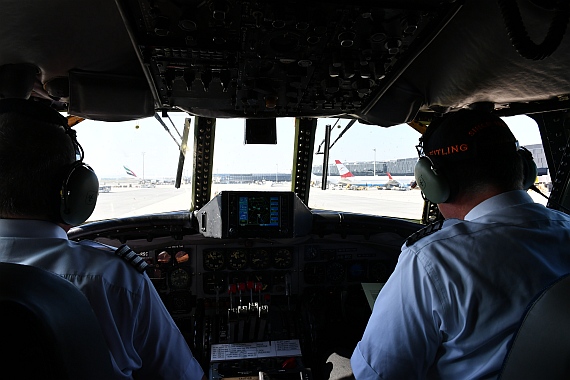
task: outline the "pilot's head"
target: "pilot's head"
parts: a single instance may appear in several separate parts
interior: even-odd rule
[[[86,169],[77,155],[81,150],[75,139],[75,132],[67,128],[67,119],[58,112],[37,102],[20,99],[1,99],[0,104],[0,218],[18,218],[47,220],[58,223],[70,225],[80,224],[89,217],[95,204],[98,188],[97,178],[90,168]],[[69,183],[70,178],[77,181],[71,183],[74,195],[70,196]],[[78,202],[77,195],[81,198]]]
[[[470,110],[462,110],[434,120],[420,140],[420,158],[415,168],[416,180],[426,198],[435,203],[454,202],[460,195],[466,196],[491,188],[499,193],[523,188],[523,168],[516,139],[504,121],[495,115],[486,112]]]

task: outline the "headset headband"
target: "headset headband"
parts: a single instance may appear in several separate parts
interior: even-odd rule
[[[490,154],[497,155],[516,152],[519,148],[518,142],[506,124],[497,116],[487,113],[468,110],[462,110],[447,115],[432,122],[420,140],[416,148],[420,157],[427,156],[433,161],[460,161],[468,159],[479,159]]]
[[[17,113],[34,119],[46,123],[61,125],[61,126],[69,129],[67,119],[57,111],[45,105],[35,101],[15,98],[0,99],[0,114],[5,113]]]
[[[67,118],[60,114],[58,111],[36,101],[14,98],[0,99],[0,114],[7,113],[16,113],[33,119],[43,123],[53,124],[58,125],[63,127],[66,133],[70,138],[74,147],[76,157],[76,161],[82,161],[84,157],[84,153],[83,149],[77,140],[76,131],[69,127]]]

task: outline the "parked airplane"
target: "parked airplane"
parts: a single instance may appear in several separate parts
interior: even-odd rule
[[[154,187],[155,185],[164,184],[174,184],[174,180],[172,179],[162,179],[148,178],[144,178],[144,172],[143,174],[143,178],[139,180],[141,181],[139,183],[144,186],[141,187]],[[125,170],[127,175],[137,178],[139,178],[134,171],[129,168],[128,167],[123,165],[123,167]]]
[[[406,189],[413,188],[412,184],[415,180],[414,176],[392,176],[388,171],[387,175],[377,176],[378,175],[370,176],[356,176],[339,160],[335,160],[335,163],[339,171],[340,176],[336,176],[338,180],[338,183],[354,186],[373,187],[379,186],[388,189],[395,188]],[[334,175],[328,178],[336,177]]]

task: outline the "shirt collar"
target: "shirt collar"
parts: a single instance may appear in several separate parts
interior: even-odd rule
[[[46,221],[36,220],[14,219],[0,219],[0,237],[36,238],[52,238],[67,239],[67,235],[64,229],[54,223]]]
[[[488,199],[480,203],[465,215],[464,220],[471,221],[497,210],[522,204],[533,203],[532,198],[523,190],[516,190],[499,194]]]

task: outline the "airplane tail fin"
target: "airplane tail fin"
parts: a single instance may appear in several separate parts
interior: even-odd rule
[[[342,161],[336,160],[335,159],[335,163],[340,174],[341,179],[342,178],[346,178],[353,177],[355,176],[347,169],[345,165],[340,162]]]
[[[393,178],[389,172],[387,172],[387,177],[388,175],[389,180],[393,180]]]
[[[129,176],[137,177],[137,176],[132,170],[125,166],[123,166],[126,172],[126,174],[131,175]]]

